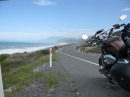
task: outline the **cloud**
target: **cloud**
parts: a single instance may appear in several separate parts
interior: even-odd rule
[[[61,30],[53,31],[55,30],[46,31],[42,30],[44,31],[40,31],[38,32],[43,34],[43,36],[49,37],[58,36],[70,38],[79,38],[83,35],[85,34],[89,36],[91,35],[95,35],[93,34],[98,30],[96,29],[59,29]]]
[[[42,33],[36,33],[22,32],[0,32],[0,40],[13,40],[20,41],[33,40],[38,40],[43,39],[46,34]],[[24,40],[23,38],[24,36]],[[46,38],[46,37],[45,36],[45,38]]]
[[[84,35],[85,34],[89,36],[92,35],[94,35],[95,31],[95,29],[60,29],[58,30],[42,30],[34,32],[33,31],[31,32],[0,32],[0,40],[8,40],[23,41],[27,41],[36,40],[40,40],[45,39],[49,37],[58,37],[73,38],[81,38],[83,34]],[[24,40],[23,38],[24,36]]]
[[[62,29],[67,31],[69,30],[70,31],[94,31],[99,29]]]
[[[121,11],[130,11],[130,7],[126,8],[125,8]]]
[[[56,5],[56,3],[46,0],[40,0],[36,1],[33,1],[32,3],[43,6],[52,5]]]

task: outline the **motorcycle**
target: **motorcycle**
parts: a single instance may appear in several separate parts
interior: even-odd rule
[[[93,43],[91,42],[96,41],[96,44],[99,44],[100,46],[101,55],[99,59],[99,71],[100,73],[105,75],[109,80],[109,84],[110,82],[112,86],[115,86],[117,84],[122,88],[125,90],[130,92],[130,23],[126,24],[128,25],[124,24],[117,24],[113,25],[113,27],[106,30],[102,29],[96,32],[92,39],[89,43]],[[124,29],[120,31],[120,36],[113,36],[111,35],[114,30],[118,29],[123,26],[124,26]],[[120,17],[120,21],[121,20],[127,19],[125,18],[128,16],[124,15]],[[87,39],[88,37],[84,35],[82,37],[83,39]]]

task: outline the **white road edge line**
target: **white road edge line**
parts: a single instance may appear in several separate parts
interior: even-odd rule
[[[99,64],[86,60],[76,57],[72,56],[68,54],[64,53],[61,51],[63,48],[60,50],[61,53],[70,57],[83,61],[96,65],[100,66],[99,65]]]

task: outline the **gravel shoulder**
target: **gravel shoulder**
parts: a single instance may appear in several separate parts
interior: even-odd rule
[[[47,82],[46,84],[45,81],[44,82],[43,77],[39,78],[39,80],[33,80],[31,84],[31,85],[28,86],[24,88],[22,93],[18,93],[15,95],[10,97],[74,97],[78,96],[79,97],[77,91],[77,89],[75,87],[75,81],[71,80],[71,79],[66,71],[62,65],[60,61],[54,61],[53,63],[53,67],[49,67],[49,63],[46,63],[37,68],[33,70],[35,72],[33,73],[38,72],[48,73],[51,72],[57,72],[58,74],[57,76],[58,86],[53,88],[53,89],[48,90]]]

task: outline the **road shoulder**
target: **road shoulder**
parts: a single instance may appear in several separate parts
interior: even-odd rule
[[[45,74],[50,73],[57,73],[57,76],[58,86],[51,89],[48,89],[48,87],[47,82],[46,84],[43,78],[44,78],[44,76],[40,78],[37,80],[33,80],[31,84],[31,85],[28,86],[23,89],[23,93],[18,93],[15,95],[11,97],[75,97],[77,94],[77,89],[75,87],[75,81],[71,80],[71,79],[66,71],[62,65],[60,61],[55,61],[54,60],[53,65],[52,67],[49,67],[49,63],[46,63],[42,65],[34,70],[35,74],[37,72],[47,73]]]

